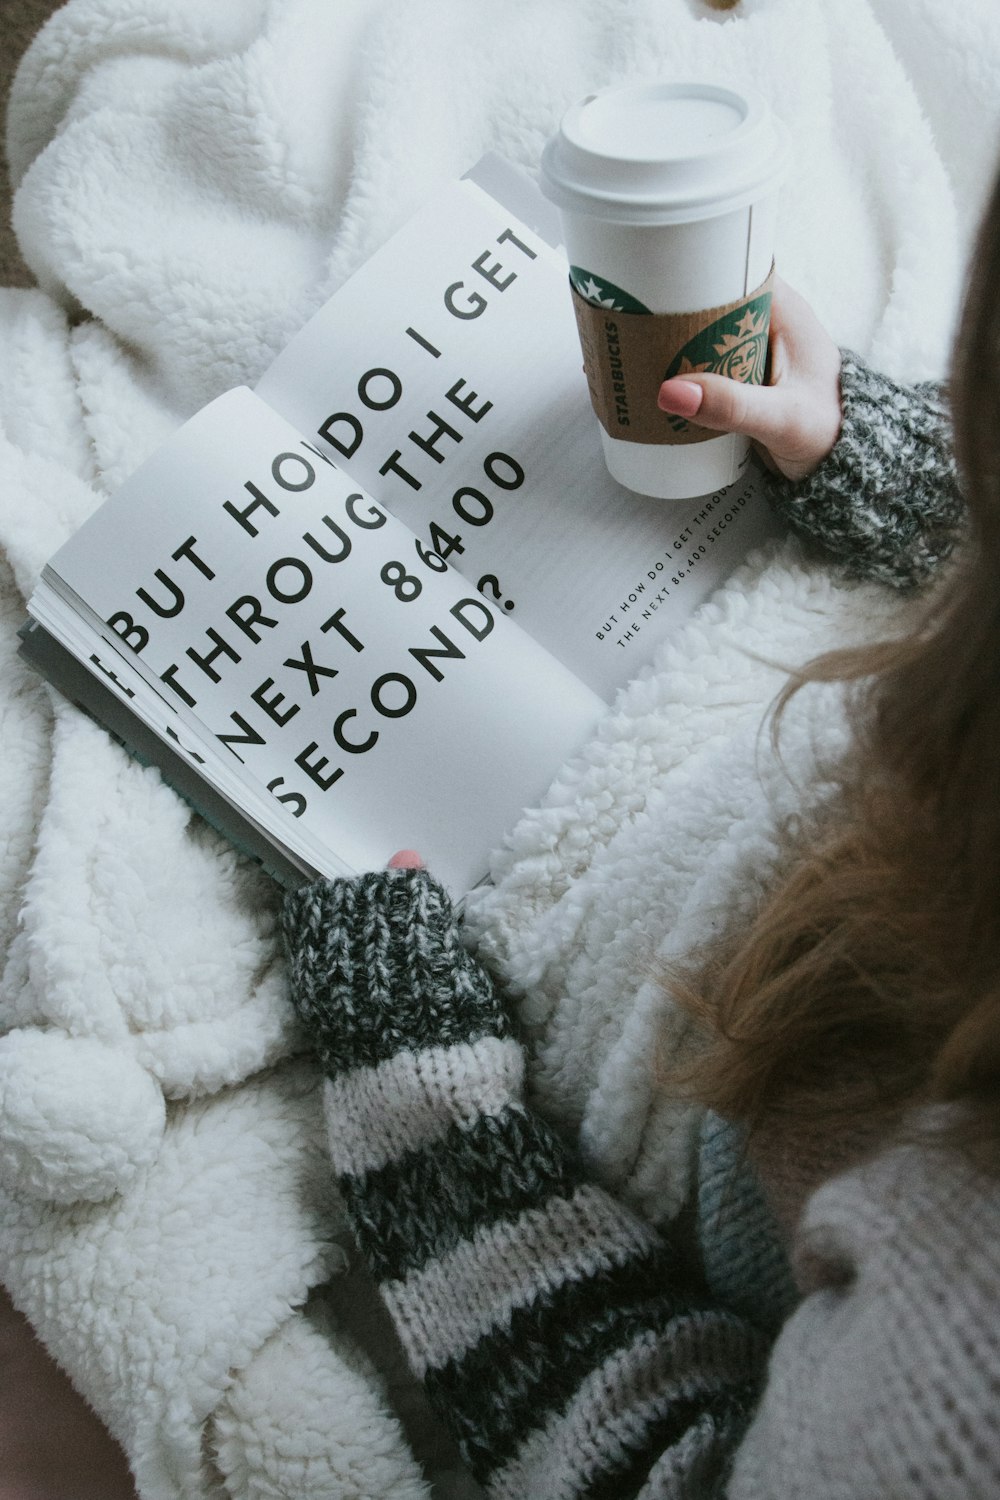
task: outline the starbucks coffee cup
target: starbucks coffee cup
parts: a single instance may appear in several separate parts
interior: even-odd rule
[[[757,382],[763,379],[767,351],[777,196],[786,153],[783,132],[762,98],[749,90],[700,81],[665,81],[600,91],[571,107],[542,154],[542,190],[559,207],[570,266],[570,282],[592,402],[599,420],[607,468],[615,479],[637,493],[663,498],[687,498],[709,493],[734,481],[748,458],[749,442],[740,436],[715,434],[657,409],[659,384],[669,376],[711,371]]]

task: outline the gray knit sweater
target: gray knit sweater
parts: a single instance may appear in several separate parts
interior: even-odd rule
[[[843,349],[841,375],[843,426],[835,447],[809,478],[796,484],[776,476],[768,476],[772,504],[789,525],[852,578],[873,579],[904,588],[924,582],[952,548],[963,511],[952,454],[950,416],[941,387],[928,383],[907,388],[872,370],[852,352]]]
[[[994,1335],[1000,1292],[1000,1179],[983,1179],[946,1149],[898,1147],[823,1185],[807,1203],[788,1260],[755,1185],[734,1169],[734,1130],[707,1120],[699,1201],[700,1265],[586,1177],[571,1147],[523,1103],[523,1054],[504,1003],[463,945],[448,897],[424,871],[392,871],[313,885],[287,898],[283,918],[293,1000],[327,1076],[325,1099],[332,1158],[358,1242],[415,1371],[489,1496],[511,1500],[626,1500],[626,1496],[874,1500],[972,1500],[1000,1495],[1000,1343]],[[794,525],[856,573],[910,586],[928,573],[951,544],[960,512],[944,414],[936,392],[899,388],[845,356],[843,433],[832,455],[803,486],[775,484],[775,503]]]

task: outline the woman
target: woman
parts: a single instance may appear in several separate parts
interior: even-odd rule
[[[568,1146],[522,1103],[522,1055],[502,1000],[460,941],[446,896],[408,854],[386,872],[312,887],[289,898],[283,915],[293,997],[326,1071],[331,1151],[358,1240],[414,1366],[488,1495],[550,1500],[557,1496],[904,1497],[982,1497],[1000,1495],[1000,1343],[993,1336],[1000,1291],[1000,385],[1000,182],[981,231],[958,339],[951,398],[969,530],[958,559],[915,638],[822,660],[807,675],[856,682],[855,735],[835,819],[820,847],[788,850],[787,872],[754,923],[677,984],[678,998],[704,1019],[707,1049],[686,1085],[745,1133],[754,1174],[785,1228],[786,1260],[761,1243],[762,1216],[735,1197],[725,1218],[703,1228],[745,1259],[742,1291],[693,1263],[683,1240],[668,1241],[584,1177]],[[933,389],[898,387],[835,349],[802,302],[784,288],[774,327],[772,385],[751,390],[709,375],[665,384],[659,402],[707,427],[748,432],[775,473],[775,499],[785,516],[853,573],[907,587],[931,576],[953,543],[962,514],[944,405]]]

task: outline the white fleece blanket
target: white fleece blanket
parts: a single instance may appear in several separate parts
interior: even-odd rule
[[[274,893],[160,784],[22,670],[13,653],[24,600],[45,558],[181,419],[233,383],[253,382],[295,328],[434,188],[492,147],[533,171],[544,139],[573,98],[615,80],[692,72],[754,82],[788,124],[795,148],[777,251],[781,272],[808,296],[834,334],[901,378],[943,374],[969,239],[993,170],[1000,120],[1000,12],[994,0],[746,0],[730,15],[693,0],[381,0],[70,0],[34,43],[19,72],[7,125],[17,233],[40,290],[0,293],[0,712],[0,932],[6,963],[0,994],[0,1252],[4,1279],[53,1352],[126,1448],[144,1500],[455,1496],[474,1492],[393,1366],[391,1346],[346,1267],[346,1234],[325,1168],[316,1075],[298,1058],[273,940]],[[786,545],[751,560],[622,696],[594,739],[495,857],[495,885],[470,903],[470,928],[519,992],[534,1032],[533,1083],[542,1106],[582,1137],[596,1171],[660,1219],[670,1218],[687,1183],[691,1118],[654,1091],[656,1047],[684,1042],[650,976],[757,893],[773,858],[775,821],[822,794],[810,758],[840,735],[837,705],[821,693],[801,702],[790,722],[784,774],[758,730],[785,665],[894,623],[894,604],[876,589],[842,587]]]

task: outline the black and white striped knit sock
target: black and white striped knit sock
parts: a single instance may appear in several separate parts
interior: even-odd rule
[[[766,1346],[758,1333],[732,1313],[699,1305],[665,1244],[653,1229],[586,1178],[562,1140],[522,1103],[523,1055],[490,979],[463,948],[447,896],[424,871],[402,870],[312,886],[287,898],[283,921],[293,1001],[326,1072],[326,1109],[331,1155],[362,1253],[386,1301],[412,1366],[489,1496],[514,1500],[712,1494],[721,1478],[756,1398]]]

